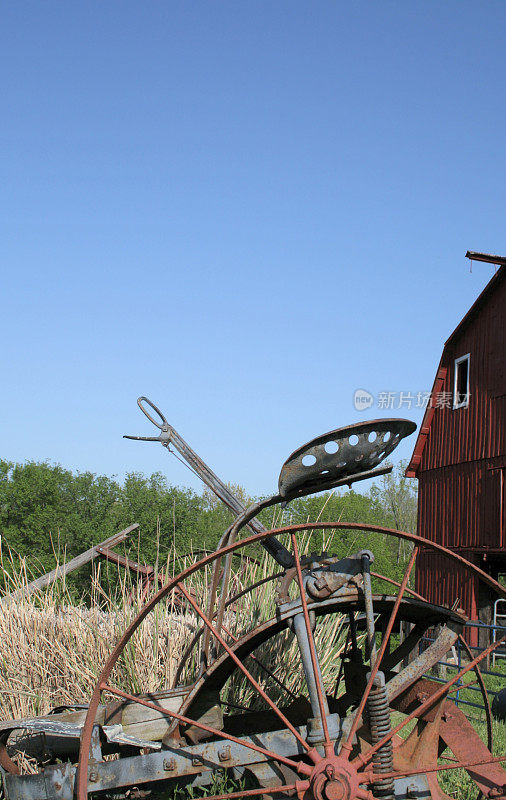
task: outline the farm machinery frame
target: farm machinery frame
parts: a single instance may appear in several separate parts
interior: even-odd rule
[[[87,796],[142,798],[171,791],[203,788],[209,800],[231,800],[238,797],[297,798],[301,800],[446,800],[438,777],[449,770],[466,769],[481,796],[506,799],[506,754],[494,757],[490,708],[478,664],[504,642],[500,640],[469,661],[450,681],[439,683],[423,677],[462,638],[466,619],[461,611],[430,604],[408,586],[420,547],[430,548],[459,563],[505,598],[506,590],[476,566],[443,547],[409,533],[362,523],[314,522],[266,530],[257,516],[264,509],[389,472],[383,461],[416,426],[411,421],[394,419],[375,420],[331,431],[298,448],[282,465],[276,493],[246,508],[174,430],[157,407],[143,396],[138,406],[159,430],[157,437],[126,437],[158,442],[176,451],[233,513],[234,519],[214,552],[204,554],[155,592],[122,634],[102,670],[87,706],[59,709],[48,717],[0,722],[0,763],[7,800],[86,800]],[[140,625],[162,605],[171,603],[195,620],[172,686],[153,692],[132,694],[118,687],[118,667],[130,651]],[[404,577],[399,583],[372,570],[375,555],[369,550],[303,552],[303,539],[309,535],[319,542],[323,531],[332,531],[338,544],[340,531],[364,532],[403,539],[412,548]],[[472,670],[482,690],[487,710],[488,741],[484,743],[460,708],[450,699],[459,680]],[[234,556],[257,559],[261,547],[268,552],[273,570],[245,587],[234,581]],[[271,584],[275,587],[272,614],[254,605],[262,586]],[[22,774],[17,756],[22,751],[38,764],[34,774]],[[234,630],[238,608],[242,602],[249,624]],[[438,633],[425,651],[418,646],[429,629]],[[288,678],[281,668],[290,645],[297,657],[288,664]],[[330,652],[336,669],[322,669]],[[208,790],[224,775],[221,791]],[[334,648],[337,630],[342,640],[339,649]],[[401,627],[410,632],[401,639]]]

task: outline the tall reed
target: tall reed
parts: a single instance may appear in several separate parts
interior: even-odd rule
[[[0,619],[0,718],[6,720],[46,714],[54,707],[88,702],[103,665],[119,637],[142,607],[142,593],[125,571],[108,565],[108,580],[103,581],[105,565],[99,564],[93,571],[90,597],[84,602],[72,602],[64,579],[15,602],[3,598]],[[118,662],[113,678],[117,686],[132,693],[148,693],[172,686],[182,654],[201,623],[194,614],[175,608],[173,598],[158,604],[139,627]],[[264,583],[253,592],[245,594],[227,610],[224,622],[232,637],[238,637],[275,615],[276,599],[276,581]],[[264,643],[256,655],[294,695],[305,690],[297,644],[289,630]],[[321,620],[315,633],[326,685],[330,689],[335,678],[344,641],[343,617],[333,614]],[[272,574],[275,566],[265,551],[255,551],[256,558],[234,559],[232,590],[237,593]],[[26,562],[0,552],[0,568],[11,591],[23,590],[31,578]],[[240,674],[235,674],[222,698],[253,708],[258,707],[258,697]],[[211,577],[211,566],[198,571],[186,583],[204,610]],[[248,667],[277,700],[283,701],[283,690],[256,663],[248,659]],[[182,558],[173,551],[163,568],[166,579],[197,559],[191,552]],[[184,682],[191,681],[200,667],[200,639],[183,676]],[[301,553],[309,552],[311,539],[308,533],[300,541]]]

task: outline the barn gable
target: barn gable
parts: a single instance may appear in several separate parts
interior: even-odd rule
[[[445,344],[432,390],[431,402],[426,411],[406,474],[419,480],[418,534],[458,552],[496,578],[506,570],[506,258],[474,254],[481,260],[499,264],[499,269]],[[480,619],[482,623],[491,624],[494,598],[475,578],[464,577],[447,559],[438,561],[428,550],[422,548],[416,570],[416,589],[433,603],[451,606],[455,602],[460,603],[469,617]]]
[[[446,342],[432,390],[431,405],[426,411],[407,472],[407,477],[418,477],[420,471],[435,469],[457,463],[501,456],[506,453],[506,329],[505,320],[506,298],[506,265],[501,267]],[[454,409],[455,361],[469,354],[469,405]]]

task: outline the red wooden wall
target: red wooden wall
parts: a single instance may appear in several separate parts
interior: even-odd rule
[[[410,466],[419,479],[418,534],[455,550],[477,564],[486,552],[491,562],[506,559],[506,469],[501,482],[501,470],[492,468],[506,464],[506,268],[502,269],[480,299],[446,343],[440,365],[447,370],[440,391],[453,400],[454,360],[469,353],[470,402],[467,408],[437,407],[434,411],[418,467],[415,455]],[[477,580],[466,575],[462,568],[439,556],[426,552],[419,556],[416,577],[416,590],[432,602],[450,606],[458,598],[467,615],[477,619]]]

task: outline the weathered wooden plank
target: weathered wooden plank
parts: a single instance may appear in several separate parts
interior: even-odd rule
[[[98,555],[115,564],[131,571],[139,575],[149,577],[154,575],[154,567],[150,565],[143,565],[133,561],[127,557],[113,552],[102,545],[98,546],[99,551]],[[159,578],[160,584],[162,584],[164,576],[160,573]]]
[[[118,722],[124,725],[133,724],[140,719],[158,718],[158,713],[139,704],[128,701],[120,701],[98,706],[96,721],[99,725],[108,724],[114,724]],[[47,720],[55,723],[60,722],[75,725],[83,725],[87,712],[87,707],[74,710],[66,710],[44,716],[14,720],[0,721],[0,733],[5,730],[25,727],[29,728],[32,721],[39,723]],[[137,696],[143,699],[160,704],[160,706],[177,712],[192,687],[180,687],[172,690],[165,690]],[[119,710],[119,714],[115,713]]]
[[[105,547],[113,547],[121,543],[135,530],[139,527],[139,523],[134,523],[125,529],[92,547],[86,551],[80,554],[68,562],[58,566],[50,572],[41,576],[30,583],[27,586],[5,596],[2,600],[9,602],[27,596],[72,572],[94,559],[102,555],[100,550]]]
[[[0,722],[0,732],[15,731],[24,732],[16,743],[19,748],[34,755],[40,746],[37,734],[43,735],[46,748],[56,754],[67,755],[78,750],[81,730],[87,713],[86,708],[73,711],[69,710],[43,717]],[[161,712],[128,701],[99,706],[96,717],[96,723],[106,726],[122,725],[124,733],[146,741],[156,742],[161,741],[167,732],[172,720]],[[189,691],[189,687],[183,687],[179,689],[159,692],[140,696],[155,703],[162,709],[178,712]],[[221,727],[222,721],[220,708],[213,707],[202,715],[202,721],[216,727]]]

